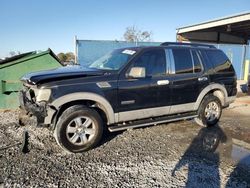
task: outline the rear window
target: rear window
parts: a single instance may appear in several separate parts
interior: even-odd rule
[[[209,50],[205,53],[207,53],[207,57],[208,57],[210,61],[213,65],[216,72],[233,72],[234,70],[232,65],[228,58],[222,51],[218,50]]]

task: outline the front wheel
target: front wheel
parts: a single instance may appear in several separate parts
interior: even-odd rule
[[[99,114],[94,110],[81,105],[76,105],[71,107],[70,107],[63,112],[59,119],[54,132],[54,135],[57,142],[62,148],[68,152],[73,152],[73,153],[86,151],[96,146],[100,140],[102,136],[103,130],[103,125],[102,120]]]
[[[198,116],[199,117],[195,118],[196,123],[202,126],[212,126],[216,124],[219,120],[221,116],[222,110],[222,106],[220,100],[215,96],[211,94],[206,96],[205,96],[198,110]]]

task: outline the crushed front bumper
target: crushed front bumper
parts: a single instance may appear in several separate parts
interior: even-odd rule
[[[21,90],[19,93],[20,109],[21,110],[19,118],[19,122],[20,122],[20,118],[27,118],[31,116],[32,115],[36,117],[37,119],[37,126],[41,126],[45,124],[45,119],[47,116],[46,103],[44,102],[38,103],[40,104],[35,103],[30,99],[27,97],[26,92]],[[26,113],[27,117],[24,117]]]

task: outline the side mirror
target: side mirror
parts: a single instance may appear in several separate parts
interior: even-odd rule
[[[130,70],[129,75],[128,73],[128,77],[133,78],[145,78],[146,76],[145,71],[146,73],[145,68],[146,67],[132,67]]]

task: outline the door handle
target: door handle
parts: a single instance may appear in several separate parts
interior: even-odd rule
[[[157,83],[157,85],[168,85],[170,83],[169,80],[158,80]]]
[[[209,79],[206,77],[200,77],[199,76],[198,81],[207,81]]]

